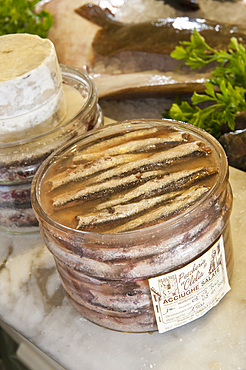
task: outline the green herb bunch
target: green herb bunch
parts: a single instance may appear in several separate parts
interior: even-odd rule
[[[47,33],[53,23],[53,18],[51,14],[45,10],[35,14],[35,7],[39,0],[0,0],[0,35],[19,33],[27,33],[39,35],[39,36],[44,38],[47,37]]]
[[[194,92],[191,98],[191,105],[186,101],[182,101],[175,102],[165,116],[174,119],[190,123],[204,129],[217,138],[221,135],[223,126],[227,125],[233,132],[235,128],[235,119],[237,113],[246,111],[246,51],[242,44],[240,44],[236,38],[232,37],[230,41],[229,49],[226,51],[217,51],[212,48],[206,43],[204,38],[194,29],[190,41],[180,43],[170,55],[177,60],[182,60],[182,64],[186,64],[192,69],[201,68],[211,63],[216,63],[216,66],[212,73],[212,77],[206,83],[205,94],[199,94]],[[202,105],[206,107],[201,108]]]

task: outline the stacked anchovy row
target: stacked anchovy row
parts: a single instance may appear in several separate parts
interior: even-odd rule
[[[132,130],[119,134],[114,134],[102,140],[96,140],[75,153],[70,166],[62,172],[50,177],[48,181],[53,212],[52,217],[58,221],[63,213],[72,215],[71,225],[76,229],[94,232],[85,235],[82,243],[74,236],[43,226],[42,232],[48,247],[56,257],[57,266],[63,281],[64,286],[74,307],[88,319],[101,325],[118,330],[138,332],[156,330],[156,326],[148,284],[148,278],[159,275],[185,265],[193,259],[194,253],[202,253],[214,240],[224,226],[225,221],[224,212],[218,205],[218,199],[211,198],[211,211],[201,209],[198,217],[193,218],[186,214],[186,220],[167,230],[165,222],[182,213],[207,194],[215,181],[218,168],[211,164],[212,149],[189,134],[169,127],[162,130],[151,127]],[[231,261],[229,227],[224,232],[227,262]],[[229,197],[226,191],[222,197]]]
[[[170,167],[182,162],[208,155],[210,151],[202,142],[198,141],[189,142],[187,134],[171,130],[163,136],[158,135],[155,129],[132,131],[123,135],[110,138],[102,143],[91,145],[89,149],[76,155],[73,160],[77,164],[75,168],[70,169],[54,177],[51,181],[53,191],[62,186],[65,190],[61,190],[59,194],[53,197],[53,207],[57,209],[82,202],[81,209],[85,209],[86,214],[76,215],[78,222],[77,228],[98,231],[97,227],[103,224],[103,229],[107,225],[109,232],[115,232],[128,231],[156,221],[179,211],[195,202],[209,189],[197,183],[217,173],[218,169],[214,167],[194,165],[192,169],[169,173]],[[101,199],[92,214],[88,215],[88,206],[86,202],[97,198]],[[74,185],[70,191],[65,185],[79,182],[79,186]],[[140,220],[138,216],[144,212],[145,216]],[[117,221],[121,221],[119,227]],[[104,149],[100,149],[102,144]]]

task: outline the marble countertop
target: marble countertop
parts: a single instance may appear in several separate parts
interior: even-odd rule
[[[20,333],[64,367],[70,370],[80,369],[91,370],[107,369],[130,370],[161,369],[174,370],[185,369],[194,370],[238,370],[246,369],[246,255],[245,223],[246,219],[246,173],[230,167],[230,180],[234,195],[234,202],[231,220],[234,248],[235,265],[231,285],[231,290],[216,307],[201,318],[186,325],[163,334],[155,333],[134,334],[115,332],[98,326],[82,318],[70,305],[64,293],[52,256],[43,243],[39,234],[22,236],[18,235],[0,234],[0,319]]]

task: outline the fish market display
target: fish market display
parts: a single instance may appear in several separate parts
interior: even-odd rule
[[[49,158],[40,168],[34,179],[32,189],[32,204],[39,220],[41,233],[47,246],[54,256],[66,292],[73,306],[86,318],[98,324],[117,330],[136,332],[157,330],[148,283],[148,279],[183,266],[204,252],[223,234],[228,275],[231,275],[233,263],[230,236],[229,217],[231,205],[231,191],[228,183],[227,164],[225,155],[217,141],[202,131],[189,125],[163,120],[137,120],[118,123],[102,128],[71,143]]]

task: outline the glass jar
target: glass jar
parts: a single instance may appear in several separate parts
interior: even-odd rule
[[[78,102],[75,111],[72,110],[75,103],[72,98],[68,95],[67,106],[67,114],[61,122],[52,127],[40,124],[31,132],[26,133],[26,136],[4,142],[0,141],[0,230],[18,233],[34,232],[38,231],[38,223],[31,206],[30,194],[31,184],[33,176],[44,159],[48,156],[56,149],[81,134],[99,127],[103,124],[103,115],[100,107],[98,104],[98,96],[94,82],[90,76],[76,68],[68,66],[61,65],[61,69],[63,81],[63,85],[68,85],[80,93],[81,97]]]
[[[232,194],[228,179],[228,167],[225,154],[219,143],[210,135],[202,130],[188,124],[165,120],[140,120],[138,121],[127,121],[99,129],[94,135],[88,134],[59,149],[42,164],[34,178],[32,188],[32,205],[39,221],[41,234],[46,245],[53,255],[65,290],[71,303],[79,313],[89,320],[104,327],[120,331],[135,332],[156,331],[157,327],[148,279],[179,270],[207,252],[222,236],[224,244],[227,275],[231,277],[233,266],[232,246],[229,221],[232,203]],[[99,181],[103,171],[102,157],[105,156],[105,162],[109,161],[112,150],[110,145],[104,150],[95,148],[107,146],[107,141],[142,130],[158,131],[157,141],[160,130],[169,130],[182,133],[185,144],[188,137],[192,137],[206,153],[200,156],[199,150],[187,155],[182,144],[175,143],[158,149],[157,155],[164,154],[166,159],[155,162],[157,157],[151,156],[147,164],[138,161],[140,166],[135,174],[139,182],[136,188],[138,192],[143,183],[144,173],[152,170],[147,165],[156,163],[155,171],[164,171],[163,175],[156,175],[166,184],[164,194],[160,194],[160,186],[157,190],[157,196],[169,196],[168,200],[164,201],[164,209],[168,209],[167,214],[162,213],[157,222],[142,224],[146,211],[140,212],[136,219],[139,226],[125,228],[132,223],[132,215],[140,204],[141,200],[148,201],[147,192],[153,192],[155,179],[150,179],[144,194],[131,204],[129,196],[135,187],[135,183],[126,191],[124,187],[126,179],[123,175],[121,164],[117,167],[118,182],[116,196],[106,189],[100,192],[100,187],[109,184],[106,179]],[[105,221],[100,229],[92,225],[95,219],[91,218],[87,229],[74,224],[75,217],[72,208],[70,224],[66,221],[70,205],[81,201],[81,205],[75,204],[74,209],[80,212],[84,207],[84,215],[80,221],[84,224],[88,214],[94,216],[96,208],[105,210],[97,217],[101,223],[106,211],[108,218],[117,215],[118,210],[111,202],[129,205],[130,220],[123,218],[118,229],[114,226],[108,227],[109,222]],[[197,174],[187,181],[183,171],[190,170],[197,159],[198,166],[203,166],[212,151],[213,155],[210,165],[217,171],[209,181]],[[199,185],[199,180],[205,188],[211,180],[209,190],[189,204],[185,201],[179,208],[176,192],[188,191]],[[85,181],[81,170],[86,171],[95,165],[95,149],[99,153],[100,168],[90,184],[90,172],[84,172]],[[139,146],[135,153],[133,147],[137,140],[133,140],[130,144],[130,156],[135,155],[141,161],[141,150]],[[92,196],[92,207],[85,201],[88,188],[93,189],[96,196]],[[80,178],[70,184],[63,179],[70,178],[78,169]],[[167,178],[181,172],[182,177],[168,183]],[[68,198],[77,186],[79,197]],[[152,141],[148,141],[148,155],[153,150]],[[61,213],[63,206],[66,213],[62,219]],[[126,148],[118,143],[121,152]],[[160,209],[154,206],[153,213]],[[58,181],[61,172],[62,182]],[[100,206],[105,202],[106,208]],[[176,150],[178,157],[173,154]],[[115,181],[116,175],[111,178]],[[113,170],[108,168],[105,172]]]

